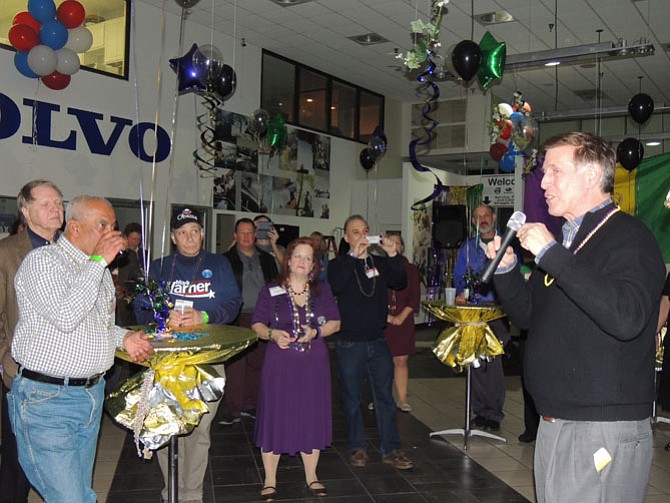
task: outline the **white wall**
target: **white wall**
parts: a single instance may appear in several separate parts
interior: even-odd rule
[[[20,111],[21,123],[17,133],[0,140],[0,195],[15,197],[22,185],[32,179],[44,177],[53,180],[63,191],[66,199],[85,193],[135,200],[139,198],[141,181],[146,201],[151,197],[156,204],[154,224],[154,246],[158,247],[167,207],[172,203],[185,203],[211,206],[211,179],[203,179],[194,165],[192,155],[199,143],[196,117],[205,111],[198,96],[192,93],[178,97],[175,115],[176,76],[168,64],[168,59],[182,56],[194,44],[212,43],[222,51],[225,62],[233,66],[237,74],[237,90],[223,108],[240,114],[249,115],[259,106],[260,92],[261,48],[248,45],[243,48],[230,37],[221,33],[212,33],[209,28],[186,22],[183,49],[179,49],[179,17],[167,15],[165,45],[161,48],[161,9],[137,1],[134,7],[136,14],[137,40],[131,42],[130,80],[126,81],[82,71],[75,74],[69,87],[61,91],[53,91],[19,74],[13,66],[13,52],[0,48],[0,65],[2,72],[0,106],[14,103]],[[89,151],[77,119],[67,112],[69,107],[102,114],[98,123],[103,139],[107,140],[114,128],[110,115],[138,122],[153,122],[157,114],[161,127],[169,134],[175,133],[172,156],[155,166],[138,160],[128,146],[129,126],[124,129],[111,155],[94,154]],[[364,145],[332,137],[331,152],[331,212],[328,220],[281,216],[282,223],[300,225],[302,234],[317,230],[329,233],[350,215],[353,179],[360,178],[358,156]],[[71,150],[22,143],[22,136],[32,136],[32,109],[23,104],[24,99],[43,101],[61,108],[52,114],[50,138],[63,141],[74,131],[77,149]],[[7,125],[7,112],[0,108],[0,133]],[[162,87],[156,86],[159,69],[162,74]],[[145,148],[152,152],[151,144]]]

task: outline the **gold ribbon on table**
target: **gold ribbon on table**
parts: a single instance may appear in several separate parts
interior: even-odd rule
[[[223,362],[251,345],[257,338],[253,331],[240,327],[213,324],[194,328],[193,332],[178,331],[175,338],[155,337],[152,341],[154,355],[142,365],[151,367],[133,376],[107,397],[104,406],[116,421],[134,431],[137,448],[140,456],[139,440],[145,445],[144,457],[150,457],[149,449],[155,450],[166,444],[171,436],[188,434],[197,426],[203,414],[210,411],[205,401],[216,401],[223,395],[225,380],[208,364]],[[133,361],[126,351],[118,349],[116,356],[127,361]],[[131,327],[140,331],[148,327]]]
[[[504,317],[505,313],[501,308],[495,305],[462,305],[448,306],[442,301],[424,301],[423,305],[426,310],[439,319],[452,322],[454,326],[445,328],[437,338],[433,346],[433,351],[440,361],[459,372],[481,358],[491,358],[504,354],[504,350],[499,340],[490,328],[488,322]]]

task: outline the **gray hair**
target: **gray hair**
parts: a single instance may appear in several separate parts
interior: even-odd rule
[[[345,220],[344,227],[343,226],[345,234],[348,226],[352,221],[359,220],[363,222],[367,225],[367,222],[365,218],[359,214],[355,214],[350,216]]]
[[[97,201],[107,205],[111,208],[113,208],[112,204],[105,198],[98,196],[84,195],[80,195],[71,200],[66,206],[65,217],[66,223],[71,220],[80,221],[85,216],[81,212],[87,210],[86,206],[93,201]]]
[[[63,195],[60,189],[52,182],[46,179],[38,179],[26,183],[20,190],[17,196],[17,205],[19,212],[35,199],[32,194],[32,192],[36,187],[45,186],[54,189],[62,199]]]

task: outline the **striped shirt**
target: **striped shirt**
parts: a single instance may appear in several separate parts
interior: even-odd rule
[[[26,256],[17,273],[14,281],[19,310],[19,320],[15,330],[11,351],[14,359],[27,369],[57,377],[83,378],[105,371],[112,366],[116,347],[122,345],[126,330],[114,325],[115,301],[115,290],[110,273],[102,263],[90,260],[89,256],[76,247],[63,234],[54,245],[35,249]]]

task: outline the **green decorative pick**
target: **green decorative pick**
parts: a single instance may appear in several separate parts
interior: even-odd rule
[[[479,45],[481,53],[482,60],[479,68],[477,74],[480,84],[484,90],[488,90],[493,80],[502,78],[506,59],[506,44],[503,42],[498,42],[491,33],[487,31],[484,35]]]

